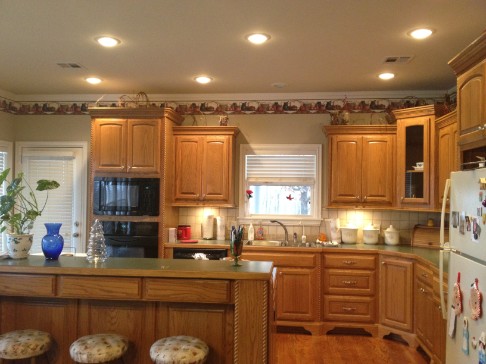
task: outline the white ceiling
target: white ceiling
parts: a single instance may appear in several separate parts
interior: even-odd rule
[[[0,0],[0,89],[16,95],[135,94],[141,91],[151,94],[177,94],[351,92],[371,91],[386,92],[409,90],[448,90],[455,85],[455,77],[447,62],[476,38],[486,29],[486,0],[305,0],[142,0]],[[422,26],[433,27],[437,32],[427,40],[415,41],[406,35],[407,31]],[[99,35],[112,35],[123,41],[116,49],[104,49],[96,44],[94,38]],[[255,31],[271,34],[271,41],[262,46],[254,46],[245,41],[244,36]],[[386,65],[384,61],[387,56],[413,56],[411,63]],[[214,83],[207,85],[195,84],[193,77],[200,74],[214,76]],[[376,77],[382,70],[397,73],[394,80],[383,82]],[[95,87],[82,80],[92,75],[100,76],[105,82]],[[82,69],[60,68],[56,63],[78,63]],[[277,82],[286,83],[286,87],[279,89],[271,85]]]

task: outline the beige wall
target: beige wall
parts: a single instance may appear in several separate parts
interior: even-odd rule
[[[15,116],[8,113],[2,112],[0,112],[0,140],[10,141],[14,141],[15,139],[15,135],[14,124],[13,120]]]
[[[90,141],[90,115],[78,115],[74,116],[68,115],[44,115],[38,116],[23,115],[14,117],[15,141]]]

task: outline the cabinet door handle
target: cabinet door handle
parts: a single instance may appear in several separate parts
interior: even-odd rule
[[[366,203],[367,200],[367,198],[366,194],[363,198],[363,199]]]
[[[342,309],[343,311],[350,312],[356,311],[356,308],[354,307],[349,307],[343,306]]]
[[[382,261],[381,264],[384,265],[387,263],[384,261]]]
[[[346,260],[345,261],[344,259],[343,264],[348,265],[352,265],[356,264],[356,261]]]
[[[401,196],[401,200],[403,203],[404,198],[405,197]]]
[[[206,196],[206,194],[202,194],[201,199],[202,200],[204,200]]]
[[[351,285],[355,286],[357,283],[357,281],[344,280],[341,282],[345,285]]]
[[[422,273],[422,275],[424,278],[428,278],[428,274],[426,273]]]

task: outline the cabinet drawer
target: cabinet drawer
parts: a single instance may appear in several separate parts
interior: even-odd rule
[[[74,298],[113,299],[141,299],[141,278],[107,277],[63,276],[59,278],[59,295],[62,297]]]
[[[299,267],[309,267],[311,268],[317,266],[318,254],[291,254],[285,253],[253,252],[245,252],[244,250],[242,258],[252,261],[272,261],[274,264],[274,266]]]
[[[36,297],[40,296],[49,297],[55,296],[55,276],[51,275],[42,275],[20,274],[2,274],[0,277],[0,295],[21,296],[29,296]]]
[[[432,286],[433,282],[433,273],[432,269],[420,264],[416,264],[415,269],[415,271],[417,279],[419,279],[425,284]]]
[[[324,262],[325,268],[356,269],[375,269],[376,265],[376,261],[377,257],[372,255],[356,255],[334,254],[324,254]]]
[[[324,273],[324,287],[325,293],[332,294],[371,295],[375,294],[376,281],[375,277],[376,277],[375,271],[361,270],[348,270],[326,269]]]
[[[375,322],[375,314],[376,310],[375,303],[375,299],[371,297],[334,296],[326,295],[324,298],[324,319],[334,321],[357,322],[366,322],[371,323]]]
[[[143,299],[155,300],[167,302],[190,302],[213,303],[231,303],[231,285],[229,281],[223,280],[183,279],[147,278],[144,281]]]

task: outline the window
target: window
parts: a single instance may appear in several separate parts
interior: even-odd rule
[[[12,164],[11,162],[12,158],[12,143],[10,142],[0,141],[0,174],[7,168],[11,168]],[[0,251],[5,251],[6,247],[4,246],[5,242],[5,232],[0,234]],[[4,195],[5,184],[0,184],[0,195]],[[12,176],[12,172],[10,172],[8,180]]]
[[[304,145],[246,145],[241,145],[240,154],[240,220],[256,220],[277,219],[297,224],[301,222],[310,225],[314,224],[319,225],[321,218],[321,145],[308,144]]]

